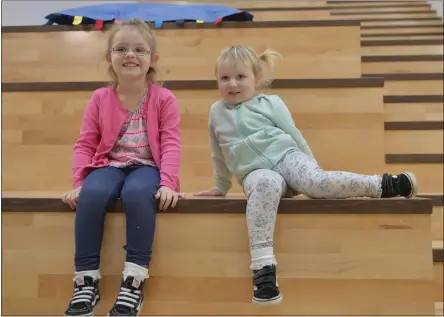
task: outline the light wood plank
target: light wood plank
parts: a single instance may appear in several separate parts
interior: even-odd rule
[[[438,44],[436,45],[415,45],[393,46],[369,46],[361,48],[361,53],[363,56],[392,55],[429,55],[442,54],[444,53],[443,46]]]
[[[386,0],[371,2],[366,1],[362,2],[358,1],[343,1],[337,2],[333,0],[334,1],[329,1],[328,3],[331,7],[336,9],[337,8],[351,6],[349,5],[358,6],[362,6],[364,7],[370,5],[382,5],[399,6],[411,4],[417,4],[426,5],[427,3],[425,0],[421,1],[411,0],[413,1],[395,1],[391,2],[390,0]]]
[[[406,313],[433,314],[433,271],[430,248],[430,215],[284,215],[278,215],[275,237],[275,252],[278,259],[278,277],[284,297],[284,304],[266,312],[273,314],[401,314]],[[157,218],[155,243],[147,288],[145,292],[146,303],[143,314],[202,314],[237,313],[249,314],[266,313],[251,304],[251,277],[245,215],[239,214],[159,214]],[[3,299],[4,314],[62,314],[72,294],[73,258],[73,222],[75,213],[33,213],[3,212],[3,219],[8,219],[3,225],[3,271],[10,277],[3,281],[3,288],[9,289]],[[105,314],[117,294],[124,259],[125,227],[125,214],[108,214],[105,224],[101,271],[103,277],[101,289],[104,304],[101,308]],[[38,280],[38,289],[32,287],[25,293],[10,286],[25,269],[34,281]],[[330,303],[327,311],[324,305],[314,305],[320,301]],[[19,300],[25,300],[29,305],[18,305]],[[226,227],[232,228],[232,234],[226,235]],[[32,220],[23,222],[24,214]],[[397,230],[387,230],[392,225],[396,225]],[[21,221],[10,220],[19,216]],[[190,226],[200,230],[189,230]],[[339,288],[342,292],[331,292]]]
[[[373,74],[396,73],[444,73],[444,67],[442,61],[418,61],[396,62],[362,62],[362,73],[367,74]],[[382,47],[377,49],[380,51],[383,51]],[[424,83],[428,84],[429,80]],[[387,53],[382,55],[388,55]]]
[[[92,92],[36,92],[31,94],[3,93],[3,107],[9,115],[5,115],[1,131],[19,131],[23,134],[21,144],[14,138],[4,144],[3,166],[10,166],[9,173],[4,169],[2,190],[42,190],[63,191],[71,188],[71,176],[72,146],[77,139],[84,109]],[[382,88],[324,88],[322,89],[271,89],[268,93],[278,93],[287,104],[298,127],[307,139],[321,166],[328,170],[347,170],[359,173],[373,173],[374,169],[383,164],[384,113],[382,103]],[[212,102],[219,98],[217,90],[179,90],[174,92],[180,103],[183,160],[180,177],[183,191],[193,192],[212,186],[212,168],[207,130],[209,109]],[[37,115],[15,114],[12,109],[18,104],[28,105],[26,100],[32,100],[31,107],[36,105],[41,112]],[[369,151],[366,161],[362,160],[362,151]],[[234,178],[234,191],[242,191]],[[31,168],[31,161],[40,165],[39,169]],[[13,132],[7,132],[4,138],[8,137]],[[370,140],[367,135],[373,135]],[[362,139],[368,139],[363,144]],[[344,157],[345,151],[349,154]]]
[[[404,36],[392,36],[382,37],[378,36],[366,37],[362,37],[363,40],[369,40],[367,41],[374,40],[419,40],[432,39],[441,40],[443,39],[443,35],[406,35]]]
[[[323,10],[309,10],[303,11],[305,10],[283,11],[250,11],[254,16],[254,21],[289,21],[293,20],[298,21],[317,20],[321,20],[338,19],[335,17],[330,16],[330,11],[327,9]]]
[[[361,34],[386,34],[390,33],[405,34],[423,33],[438,32],[443,32],[442,26],[437,26],[435,27],[424,27],[408,28],[404,28],[382,29],[363,29],[361,30]]]
[[[443,193],[443,184],[442,177],[439,176],[444,175],[443,164],[405,164],[391,163],[386,165],[386,167],[382,170],[393,174],[408,171],[412,172],[416,177],[418,183],[419,189],[419,193]]]
[[[442,21],[436,20],[396,20],[394,21],[383,21],[363,22],[362,21],[361,26],[393,26],[397,25],[408,26],[418,26],[429,25],[433,25],[437,27],[442,26]]]
[[[443,95],[444,93],[443,80],[412,80],[407,81],[385,80],[385,94],[388,95]]]
[[[260,53],[267,47],[279,51],[285,58],[277,64],[276,78],[347,78],[360,76],[360,61],[359,50],[360,26],[348,26],[346,27],[294,27],[272,28],[228,28],[212,29],[156,30],[159,46],[160,59],[159,64],[160,79],[169,80],[214,79],[214,63],[221,50],[227,46],[239,43],[253,47]],[[100,32],[78,32],[24,33],[7,33],[3,35],[2,82],[99,81],[109,80],[106,74],[107,64],[104,58],[107,35]],[[321,41],[311,41],[322,36],[327,40]],[[54,46],[58,47],[57,51],[52,50]],[[88,50],[79,50],[88,46]]]
[[[444,119],[443,114],[443,107],[442,103],[391,103],[384,105],[385,111],[385,120],[388,121],[441,121]]]
[[[414,130],[406,131],[402,131],[385,131],[385,153],[396,154],[420,154],[443,153],[443,130],[418,131]]]

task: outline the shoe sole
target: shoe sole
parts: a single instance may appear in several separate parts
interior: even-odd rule
[[[66,315],[66,314],[63,316],[95,316],[95,314],[94,314],[97,307],[99,306],[100,302],[100,300],[93,308],[92,312],[88,314],[76,315]]]
[[[142,301],[142,302],[139,309],[138,313],[135,315],[138,316],[139,315],[143,308],[144,301]],[[109,312],[107,315],[108,316],[110,316]]]
[[[252,302],[257,305],[263,306],[280,305],[282,302],[282,296],[280,293],[280,295],[274,298],[266,300],[253,297]]]
[[[408,172],[404,172],[400,174],[402,174],[406,176],[409,180],[412,185],[412,190],[410,194],[411,195],[406,196],[406,198],[411,198],[417,196],[418,188],[416,180],[416,178],[413,173]]]

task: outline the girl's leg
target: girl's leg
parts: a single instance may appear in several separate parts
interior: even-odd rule
[[[389,174],[379,175],[365,175],[341,171],[326,171],[319,167],[316,162],[304,154],[296,152],[290,152],[272,169],[282,175],[289,186],[299,193],[312,198],[331,198],[370,197],[374,198],[400,196],[410,197],[415,195],[417,190],[416,185],[416,181],[414,175],[409,173],[403,173],[393,176]]]
[[[128,174],[121,193],[121,197],[126,215],[126,223],[127,245],[124,247],[127,253],[120,292],[116,301],[110,312],[110,316],[136,316],[140,311],[143,301],[143,291],[145,284],[145,280],[149,277],[148,272],[148,268],[151,257],[155,228],[157,202],[155,196],[159,188],[160,180],[160,175],[158,169],[147,166],[134,166],[125,170]]]
[[[260,169],[252,172],[245,178],[243,185],[244,191],[247,196],[247,208],[246,213],[251,259],[251,268],[253,272],[254,291],[253,302],[258,303],[275,304],[281,302],[281,296],[276,279],[276,260],[273,249],[273,239],[278,207],[281,199],[287,190],[285,181],[282,176],[277,173],[270,170]]]
[[[104,219],[107,208],[112,200],[114,200],[118,197],[126,175],[119,169],[112,167],[104,167],[92,171],[86,178],[80,192],[78,202],[75,219],[75,267],[76,271],[74,280],[75,286],[73,297],[65,314],[71,316],[92,314],[93,310],[100,301],[100,297],[98,287],[98,281],[100,278],[99,265],[104,226]]]

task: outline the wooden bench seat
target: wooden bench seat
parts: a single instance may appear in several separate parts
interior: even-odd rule
[[[434,311],[433,289],[434,285],[430,232],[431,201],[427,199],[367,199],[313,200],[302,197],[282,200],[277,219],[275,238],[275,252],[279,262],[278,273],[284,300],[282,306],[260,309],[251,304],[252,291],[247,232],[244,212],[246,202],[244,197],[199,199],[191,198],[180,201],[177,207],[166,212],[159,212],[149,281],[145,292],[146,300],[142,314],[264,315],[332,314],[371,315],[401,315],[406,314],[431,315]],[[62,314],[72,294],[74,244],[73,225],[75,213],[57,198],[40,194],[28,199],[21,193],[2,193],[3,274],[2,297],[3,314]],[[101,271],[103,278],[101,286],[102,302],[98,314],[106,314],[117,294],[124,260],[125,217],[117,203],[106,219]]]

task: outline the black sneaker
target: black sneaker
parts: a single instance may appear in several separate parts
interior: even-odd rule
[[[123,280],[122,278],[120,293],[119,291],[118,297],[108,316],[137,316],[142,308],[144,299],[143,295],[143,291],[145,284],[145,280],[139,280],[134,277],[130,276]]]
[[[281,304],[282,298],[278,285],[276,277],[276,267],[273,265],[269,266],[266,266],[259,270],[254,270],[253,281],[254,288],[253,303],[263,305],[272,305]]]
[[[416,196],[418,190],[415,176],[411,173],[407,172],[404,172],[397,175],[387,174],[383,174],[381,186],[382,186],[382,193],[381,198],[387,198],[399,196],[410,198]]]
[[[74,290],[72,298],[70,302],[69,306],[64,315],[67,316],[93,316],[94,310],[100,302],[99,285],[99,279],[94,280],[91,276],[86,276],[84,277],[76,277],[74,280]]]

